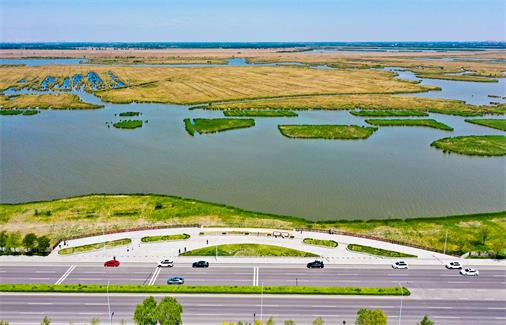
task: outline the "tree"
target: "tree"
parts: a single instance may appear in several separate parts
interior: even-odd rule
[[[425,315],[423,319],[417,324],[420,325],[435,325],[435,323],[429,319],[427,315]]]
[[[37,238],[37,247],[40,253],[41,252],[46,251],[49,249],[50,245],[50,239],[46,236],[42,236]]]
[[[51,320],[47,317],[49,316],[45,316],[41,322],[40,324],[43,325],[49,325],[51,324]]]
[[[182,315],[183,310],[182,306],[177,302],[177,300],[171,297],[164,297],[159,303],[155,311],[156,318],[160,325],[178,325],[182,324],[181,313]]]
[[[32,249],[34,248],[37,241],[37,237],[36,235],[32,233],[29,233],[25,235],[22,242],[23,246],[28,249]]]
[[[99,319],[98,318],[94,318],[92,319],[90,324],[93,325],[99,325],[100,323]]]
[[[21,233],[19,232],[12,232],[8,237],[7,244],[5,245],[12,248],[16,248],[21,246]]]
[[[139,325],[157,325],[156,313],[157,303],[154,297],[150,296],[150,297],[144,300],[142,304],[138,304],[136,307],[133,318],[134,322]]]
[[[387,317],[381,309],[372,310],[366,309],[361,309],[357,312],[357,316],[355,324],[358,325],[388,325],[387,318]]]
[[[6,231],[2,231],[1,233],[0,231],[0,247],[6,247],[8,239],[8,235]],[[1,322],[0,325],[2,325]]]
[[[312,323],[312,325],[324,325],[324,322],[322,318],[320,317],[316,318]]]
[[[7,321],[0,320],[0,325],[9,325],[9,322]]]
[[[275,325],[275,323],[273,319],[272,318],[271,316],[269,319],[268,319],[266,324],[269,325]]]
[[[285,320],[284,323],[284,325],[295,325],[295,322],[292,320]]]

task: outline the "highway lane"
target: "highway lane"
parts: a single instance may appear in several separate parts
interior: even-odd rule
[[[264,296],[263,299],[258,295],[249,296],[245,295],[174,295],[183,306],[184,324],[220,324],[224,321],[252,321],[254,312],[258,320],[263,312],[264,320],[271,316],[279,323],[290,318],[300,324],[309,324],[317,317],[323,317],[327,324],[342,324],[343,319],[348,324],[352,324],[358,309],[363,307],[383,309],[392,323],[397,323],[401,297],[338,297],[316,296]],[[89,294],[0,294],[0,308],[1,319],[9,321],[13,324],[39,324],[41,319],[46,315],[52,320],[52,324],[89,323],[92,318],[99,318],[104,324],[108,319],[107,295]],[[478,300],[463,301],[443,300],[435,301],[403,297],[402,324],[415,324],[427,313],[438,325],[447,324],[504,324],[506,320],[506,304],[503,300],[494,302]],[[118,324],[122,320],[130,323],[136,305],[148,296],[146,295],[115,294],[110,296],[111,309],[114,313],[114,323]]]
[[[480,277],[462,277],[457,270],[447,270],[442,266],[413,266],[408,270],[395,270],[387,266],[370,267],[362,265],[341,267],[333,265],[322,269],[308,269],[303,265],[283,265],[265,264],[261,265],[227,264],[215,264],[211,263],[209,269],[192,269],[189,264],[176,264],[174,268],[164,268],[157,272],[157,267],[151,264],[125,263],[117,268],[104,268],[101,264],[95,263],[60,264],[50,265],[22,265],[6,263],[0,267],[0,283],[38,283],[89,284],[105,284],[109,281],[113,284],[164,284],[169,276],[184,276],[186,284],[203,285],[290,285],[379,287],[396,286],[400,282],[409,288],[470,289],[506,289],[506,269],[499,267],[492,267],[480,268]]]

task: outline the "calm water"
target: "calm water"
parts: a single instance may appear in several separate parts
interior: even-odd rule
[[[215,134],[191,137],[184,130],[183,119],[187,117],[223,117],[222,113],[189,109],[185,106],[154,104],[107,104],[105,109],[90,111],[44,111],[35,116],[0,116],[1,183],[0,196],[2,202],[15,202],[48,199],[90,193],[164,193],[230,204],[248,209],[307,217],[312,219],[375,218],[428,216],[501,210],[506,208],[505,159],[470,157],[444,153],[429,146],[431,142],[442,137],[472,134],[505,134],[500,131],[467,123],[460,117],[430,114],[434,118],[455,127],[454,133],[424,128],[393,127],[380,129],[367,140],[357,141],[296,140],[283,137],[277,129],[277,124],[288,123],[329,123],[365,125],[364,119],[342,112],[309,111],[300,113],[298,118],[256,118],[256,127]],[[131,110],[143,112],[142,119],[149,121],[142,129],[120,130],[107,127],[105,123],[120,120],[114,114]],[[451,93],[458,93],[457,88],[469,83],[450,82],[454,88]],[[99,100],[92,95],[84,93],[83,98],[91,103]],[[467,96],[464,90],[460,98]],[[430,92],[437,95],[443,92]]]

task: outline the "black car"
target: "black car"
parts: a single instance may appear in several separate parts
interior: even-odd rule
[[[321,261],[314,261],[312,262],[311,262],[307,264],[307,268],[324,268],[324,263]]]
[[[206,261],[196,261],[198,262],[194,262],[192,265],[193,268],[205,268],[209,267],[209,263]]]

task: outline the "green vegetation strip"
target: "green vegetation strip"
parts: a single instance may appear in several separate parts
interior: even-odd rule
[[[278,127],[281,133],[285,136],[291,138],[320,139],[366,139],[375,132],[377,128],[357,126],[355,125],[279,125]]]
[[[185,240],[191,237],[189,234],[182,234],[169,235],[157,236],[150,236],[142,237],[141,240],[143,242],[147,242],[166,241],[181,240]]]
[[[140,112],[123,112],[119,113],[119,116],[122,117],[128,117],[139,116],[140,114]]]
[[[417,126],[434,128],[443,130],[448,131],[453,131],[453,128],[443,123],[437,121],[433,119],[369,119],[365,120],[368,124],[378,126]]]
[[[347,287],[285,286],[264,286],[263,289],[259,286],[194,286],[182,285],[178,286],[174,285],[170,286],[126,285],[109,285],[108,292],[114,293],[176,293],[199,294],[207,293],[212,294],[261,294],[292,294],[317,295],[401,295],[401,289],[397,287],[373,288]],[[0,292],[52,292],[69,293],[73,292],[84,293],[103,293],[107,292],[107,285],[87,284],[83,285],[79,284],[67,284],[63,285],[45,284],[0,284]],[[404,287],[402,289],[402,295],[406,296],[410,295],[410,291]]]
[[[193,123],[188,119],[184,119],[186,131],[191,135],[194,135],[195,130],[196,131],[201,134],[221,132],[229,130],[243,128],[247,128],[251,127],[255,125],[254,119],[245,119],[221,118],[211,119],[197,118],[193,119]]]
[[[10,109],[1,109],[0,111],[0,115],[35,115],[39,113],[39,111],[37,110],[32,110],[28,109],[24,110]]]
[[[407,254],[399,252],[382,249],[373,247],[354,244],[349,244],[347,247],[348,250],[356,252],[364,253],[381,256],[392,257],[418,257],[415,255]]]
[[[128,238],[123,238],[125,239],[120,239],[111,241],[96,243],[85,245],[73,247],[64,248],[58,251],[59,254],[64,255],[80,253],[86,252],[94,250],[100,250],[98,249],[108,248],[131,244],[132,240]]]
[[[405,116],[418,116],[416,117],[428,116],[427,112],[411,110],[362,110],[358,111],[350,111],[351,114],[356,116],[373,117],[385,117],[394,116],[392,117],[400,116],[404,117]]]
[[[226,110],[222,112],[226,116],[233,116],[260,117],[297,117],[298,115],[297,113],[290,111],[282,111],[262,110]]]
[[[338,246],[338,243],[334,241],[330,240],[326,240],[309,238],[306,238],[302,241],[305,243],[311,245],[329,247],[334,248]]]
[[[475,124],[492,128],[504,131],[506,131],[506,119],[465,119],[466,122]]]
[[[468,136],[450,137],[437,140],[431,143],[432,146],[442,150],[445,152],[452,152],[465,155],[476,156],[502,156],[506,155],[506,136],[496,135],[485,135],[483,136]]]
[[[267,257],[271,256],[304,257],[317,257],[318,255],[293,249],[273,245],[253,244],[224,244],[226,245],[211,246],[189,251],[180,255],[187,256],[215,256],[216,254],[219,256],[263,256]]]
[[[122,121],[114,123],[113,126],[117,128],[126,129],[132,129],[139,128],[143,126],[143,121],[139,120],[122,120]]]

